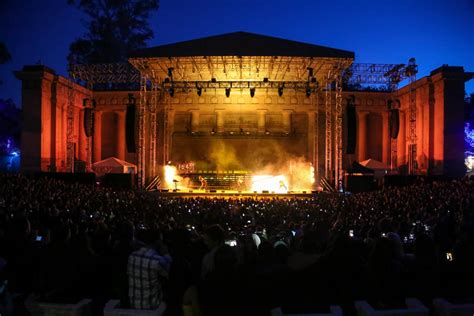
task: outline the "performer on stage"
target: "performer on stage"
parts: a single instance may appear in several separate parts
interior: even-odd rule
[[[204,177],[200,176],[199,175],[199,180],[201,184],[201,185],[199,189],[200,190],[207,190],[207,181]]]
[[[237,189],[238,191],[242,191],[244,186],[244,182],[242,177],[239,177],[237,180]]]
[[[286,186],[284,181],[282,179],[281,181],[280,179],[279,184],[281,190],[282,188],[286,191],[288,191],[288,190],[287,186]]]

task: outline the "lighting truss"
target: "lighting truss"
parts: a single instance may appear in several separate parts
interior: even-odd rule
[[[360,63],[354,63],[343,72],[343,77],[348,84],[384,85],[385,85],[393,91],[401,81],[409,78],[413,70],[413,66],[402,64],[382,64]]]
[[[281,87],[285,90],[292,90],[305,91],[309,88],[312,92],[316,92],[320,88],[318,82],[306,82],[284,81],[270,81],[266,82],[260,81],[218,81],[214,82],[210,81],[195,81],[191,82],[185,81],[164,81],[160,84],[164,91],[168,91],[172,86],[176,91],[188,93],[196,91],[196,87],[198,86],[203,89],[224,89],[228,88],[237,89],[274,89],[276,90]]]
[[[68,72],[70,76],[74,81],[85,85],[89,88],[96,91],[123,90],[138,90],[140,82],[140,72],[129,63],[105,63],[101,64],[89,64],[85,65],[81,64],[70,64]]]

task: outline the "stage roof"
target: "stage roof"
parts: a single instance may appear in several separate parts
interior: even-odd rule
[[[343,58],[354,58],[354,52],[316,45],[263,35],[245,32],[235,32],[202,38],[137,50],[131,54],[130,58],[165,57],[216,56],[278,56],[301,57]]]

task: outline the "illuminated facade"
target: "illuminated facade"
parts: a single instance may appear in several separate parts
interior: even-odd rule
[[[174,164],[192,164],[194,173],[212,170],[261,172],[266,171],[276,175],[285,170],[293,174],[302,164],[311,167],[317,180],[324,177],[337,184],[353,162],[371,158],[381,161],[394,172],[408,173],[411,150],[416,173],[459,176],[465,172],[464,162],[463,99],[465,82],[474,76],[459,67],[444,66],[409,85],[390,91],[344,91],[345,78],[354,60],[352,52],[240,32],[146,49],[134,53],[129,61],[138,71],[140,83],[134,91],[99,91],[88,81],[90,89],[69,81],[43,66],[27,66],[16,74],[23,82],[24,127],[22,137],[22,168],[26,171],[72,171],[75,161],[84,161],[86,165],[110,157],[115,157],[138,165],[140,183],[145,186],[170,161]],[[131,131],[126,129],[127,105],[135,100],[137,113],[134,134],[135,152],[128,152],[126,138]],[[399,130],[395,141],[391,138],[389,101],[399,100]],[[84,130],[86,117],[85,100],[94,100],[93,136],[87,137]],[[347,99],[354,95],[355,118],[346,116]],[[355,120],[355,135],[348,136],[348,120]],[[347,154],[350,139],[354,139],[355,151]]]

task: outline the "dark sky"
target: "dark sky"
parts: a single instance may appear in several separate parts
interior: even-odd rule
[[[419,77],[428,75],[430,71],[444,64],[464,66],[466,71],[474,71],[474,0],[333,0],[329,1],[309,0],[204,0],[197,1],[183,0],[162,0],[160,9],[150,19],[156,37],[148,43],[152,46],[235,31],[246,31],[354,51],[356,56],[356,62],[381,63],[405,63],[411,57],[415,57],[419,66]],[[12,70],[20,70],[23,65],[40,62],[54,69],[61,74],[66,75],[66,58],[70,42],[84,32],[80,12],[66,4],[66,0],[0,0],[0,40],[5,42],[13,58],[11,62],[0,67],[0,78],[5,82],[0,87],[0,98],[12,98],[20,105],[20,83],[12,74]],[[468,93],[474,93],[474,79],[465,86]]]

